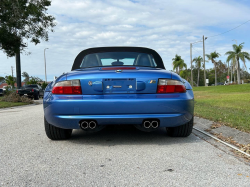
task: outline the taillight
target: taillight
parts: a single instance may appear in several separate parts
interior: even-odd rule
[[[16,93],[18,93],[18,90],[16,90]]]
[[[160,79],[158,80],[157,93],[185,93],[186,91],[186,89],[183,83],[180,81],[168,79]]]
[[[64,81],[56,83],[52,90],[52,93],[55,94],[71,94],[78,95],[82,94],[80,82],[79,80],[70,80],[68,81]]]
[[[34,92],[34,89],[30,90],[33,92]]]

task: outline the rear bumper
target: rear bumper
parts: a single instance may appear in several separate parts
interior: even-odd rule
[[[49,92],[45,92],[44,99],[44,114],[47,121],[51,124],[58,127],[68,129],[79,129],[79,120],[88,119],[96,120],[99,125],[118,124],[132,124],[130,125],[142,124],[143,120],[151,118],[160,120],[160,127],[172,127],[182,125],[191,120],[193,116],[194,107],[193,94],[192,90],[187,90],[187,93],[171,94],[127,94],[105,95],[87,95],[79,96],[53,95]]]

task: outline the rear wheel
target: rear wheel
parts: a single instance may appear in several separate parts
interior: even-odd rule
[[[192,132],[193,126],[193,117],[189,122],[181,126],[175,127],[167,128],[167,134],[172,137],[185,137],[189,136]]]
[[[39,100],[39,93],[34,93],[34,100]]]
[[[45,131],[48,138],[52,140],[65,140],[70,138],[72,133],[72,129],[64,129],[56,127],[48,123],[44,117],[44,119]]]

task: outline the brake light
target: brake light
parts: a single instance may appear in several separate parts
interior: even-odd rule
[[[185,93],[186,91],[186,89],[183,83],[180,81],[168,79],[160,79],[158,80],[157,93]]]
[[[16,93],[18,93],[18,90],[16,90]]]
[[[105,67],[101,69],[104,70],[120,70],[118,69],[125,70],[134,70],[137,68],[135,67]]]
[[[34,92],[34,89],[30,90],[33,92]]]
[[[80,80],[70,80],[68,81],[64,81],[56,83],[52,90],[52,93],[55,94],[68,94],[81,95],[82,93],[81,89]]]

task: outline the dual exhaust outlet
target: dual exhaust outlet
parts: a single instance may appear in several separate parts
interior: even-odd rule
[[[81,122],[80,123],[80,127],[85,130],[88,129],[95,129],[97,127],[97,123],[94,121],[83,121]]]
[[[92,130],[96,128],[97,126],[97,122],[92,120],[90,121],[81,121],[79,124],[80,126],[83,130],[92,129]],[[142,125],[144,125],[142,126],[146,129],[152,128],[155,129],[159,127],[159,122],[156,120],[145,120]]]
[[[157,128],[159,127],[159,122],[155,120],[149,121],[151,120],[145,120],[143,124],[143,127],[147,129],[152,128],[156,129]]]

